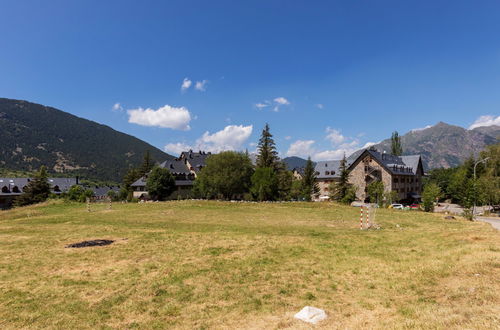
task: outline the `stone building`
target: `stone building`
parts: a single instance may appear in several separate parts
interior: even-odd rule
[[[330,193],[330,186],[333,182],[337,182],[339,180],[340,170],[339,171],[340,164],[340,160],[334,160],[330,161],[321,161],[317,162],[315,166],[315,171],[316,179],[320,191],[317,199],[321,200],[325,200],[329,199]]]
[[[346,160],[347,167],[350,172],[349,181],[356,189],[356,196],[359,201],[367,201],[368,197],[367,192],[367,186],[371,183],[377,181],[383,181],[385,192],[389,192],[394,191],[397,200],[410,202],[417,201],[421,198],[422,186],[422,180],[424,173],[420,155],[399,156],[395,156],[380,152],[374,149],[366,149],[360,155],[355,158],[351,157]],[[339,171],[340,161],[334,161],[318,162],[315,167],[318,184],[320,188],[320,199],[327,199],[330,193],[329,189],[331,183],[339,180]]]

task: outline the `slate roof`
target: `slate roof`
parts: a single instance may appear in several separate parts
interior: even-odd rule
[[[176,174],[187,174],[191,173],[185,162],[183,159],[182,159],[177,158],[172,160],[168,160],[160,164],[159,166],[163,168],[168,169],[171,173]]]
[[[315,168],[316,175],[317,179],[331,179],[338,178],[340,174],[340,160],[333,160],[329,161],[320,161],[316,163]]]
[[[418,170],[419,163],[421,162],[421,155],[396,156],[384,153],[371,149],[366,149],[358,158],[362,157],[366,152],[368,153],[375,159],[385,167],[391,174],[404,175],[416,175]]]
[[[416,175],[421,161],[421,155],[395,156],[382,153],[372,149],[367,149],[360,154],[358,152],[358,157],[354,154],[346,159],[346,164],[348,168],[356,162],[360,158],[364,157],[365,153],[369,154],[386,168],[391,174],[404,175]],[[329,161],[320,161],[316,163],[315,170],[317,179],[332,179],[339,178],[340,174],[340,160],[331,160]]]
[[[195,153],[191,150],[186,152],[182,152],[179,157],[172,160],[168,160],[164,162],[159,165],[160,167],[168,169],[172,174],[182,174],[187,175],[192,174],[192,170],[197,174],[205,165],[206,158],[212,154],[210,152],[206,152],[200,151]],[[142,177],[135,182],[130,186],[134,187],[142,187],[146,186],[146,177]],[[176,186],[180,186],[193,185],[193,180],[188,179],[186,180],[176,180]],[[187,165],[191,165],[192,169]]]
[[[0,195],[19,195],[22,193],[23,189],[33,178],[0,178]],[[70,187],[76,184],[76,178],[48,178],[48,182],[53,190],[57,186],[59,191],[52,191],[56,194],[68,191]],[[18,187],[17,188],[19,192],[14,192],[14,187]],[[5,187],[9,192],[3,192]]]
[[[191,150],[187,152],[182,152],[180,156],[181,159],[186,159],[187,161],[193,168],[192,170],[196,172],[197,174],[201,169],[201,168],[205,166],[206,160],[206,158],[210,156],[212,154],[209,152],[205,152],[201,151],[197,152],[194,152]]]
[[[118,186],[92,186],[87,189],[91,189],[94,193],[94,196],[97,197],[102,197],[107,196],[109,191],[114,191],[115,193],[119,193],[120,191],[120,187]]]

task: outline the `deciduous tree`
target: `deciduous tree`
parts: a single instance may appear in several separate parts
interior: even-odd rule
[[[173,176],[168,169],[163,168],[156,166],[154,166],[147,178],[146,188],[150,197],[155,200],[159,200],[161,201],[166,200],[175,189],[175,180]]]

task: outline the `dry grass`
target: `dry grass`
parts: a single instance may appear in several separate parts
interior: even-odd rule
[[[230,329],[237,328],[306,329],[310,327],[292,318],[305,304],[325,309],[330,317],[316,328],[500,328],[500,234],[487,224],[445,219],[425,213],[377,210],[377,222],[383,229],[359,231],[358,209],[327,203],[259,204],[190,201],[149,204],[115,204],[110,212],[102,207],[89,214],[82,204],[49,203],[0,213],[0,328],[137,328]],[[117,239],[111,246],[66,250],[65,244],[98,238]]]

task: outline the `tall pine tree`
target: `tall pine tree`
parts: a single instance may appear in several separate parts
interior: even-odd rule
[[[339,170],[340,174],[339,181],[332,184],[331,191],[332,191],[331,198],[337,201],[343,201],[349,192],[350,187],[349,180],[349,172],[347,168],[347,163],[346,158],[344,153],[343,159],[340,162]]]
[[[278,160],[278,154],[272,134],[270,132],[269,125],[266,123],[259,140],[258,147],[258,153],[257,157],[256,166],[259,168],[267,167],[272,168],[276,168]]]
[[[39,171],[35,176],[33,180],[30,181],[24,189],[23,193],[15,200],[15,206],[23,206],[38,203],[44,202],[49,197],[50,193],[50,185],[48,181],[47,171],[45,166],[42,166]]]
[[[319,191],[319,187],[316,181],[316,175],[313,162],[309,156],[304,170],[304,174],[302,180],[302,197],[307,201],[311,201],[313,197],[318,195]]]
[[[392,133],[391,140],[391,154],[397,156],[401,156],[403,152],[403,151],[401,143],[401,139],[397,131],[395,131]]]
[[[146,151],[143,158],[143,162],[140,167],[139,170],[140,175],[143,176],[150,172],[154,166],[154,162],[151,157],[150,154],[149,150],[146,150]]]

